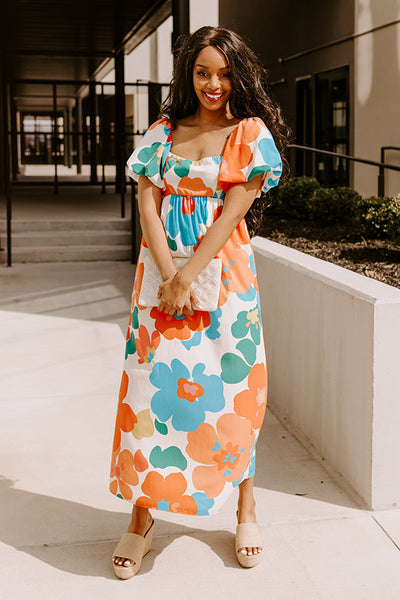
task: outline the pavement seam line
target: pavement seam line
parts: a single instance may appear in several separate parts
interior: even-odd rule
[[[36,544],[30,545],[14,546],[15,550],[34,549],[61,548],[71,546],[78,546],[91,545],[101,543],[118,542],[120,538],[110,538],[94,540],[79,541],[67,543],[48,543]],[[272,523],[265,523],[259,522],[260,527],[271,527],[285,525],[299,525],[317,522],[320,521],[327,521],[357,519],[367,515],[358,515],[356,516],[347,516],[335,517],[335,516],[324,518],[319,517],[308,519],[288,521],[279,521]],[[234,528],[219,528],[214,530],[201,530],[195,529],[186,531],[182,534],[176,533],[168,533],[152,536],[155,538],[181,537],[187,535],[195,534],[200,535],[209,534],[213,534],[219,531],[223,531],[234,534]]]
[[[385,529],[381,523],[376,519],[374,515],[370,515],[372,516],[372,518],[394,545],[397,549],[398,550],[400,551],[400,547],[397,543]]]

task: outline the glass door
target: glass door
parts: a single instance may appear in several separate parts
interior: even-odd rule
[[[316,75],[315,98],[315,126],[316,148],[349,155],[349,67],[345,67]],[[328,187],[349,185],[349,161],[336,157],[330,157],[322,155],[316,155],[316,176],[320,183]]]

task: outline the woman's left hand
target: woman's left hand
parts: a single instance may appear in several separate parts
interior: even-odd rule
[[[158,297],[160,300],[158,307],[159,311],[163,310],[167,314],[173,315],[175,312],[178,317],[184,313],[192,315],[194,311],[193,310],[191,297],[194,296],[190,286],[186,286],[176,278],[177,273],[174,276],[165,281],[159,286]]]

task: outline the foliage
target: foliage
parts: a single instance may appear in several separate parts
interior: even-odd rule
[[[313,178],[303,176],[291,179],[279,186],[278,191],[271,198],[271,208],[275,214],[281,215],[287,217],[303,220],[307,220],[311,218],[311,199],[315,190],[321,187],[317,180]]]
[[[366,237],[377,238],[388,238],[396,241],[400,241],[400,194],[394,198],[385,197],[385,198],[370,197],[361,199],[357,206],[357,217],[362,231]]]
[[[315,221],[325,225],[343,224],[347,223],[351,225],[365,237],[374,238],[387,238],[400,244],[400,194],[394,198],[379,198],[372,196],[368,198],[362,198],[356,191],[346,187],[330,188],[324,188],[313,178],[303,176],[294,178],[282,184],[270,194],[270,205],[268,210],[284,218]]]

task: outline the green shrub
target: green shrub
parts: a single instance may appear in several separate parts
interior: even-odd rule
[[[388,238],[398,242],[400,238],[400,194],[394,198],[384,197],[386,198],[379,198],[375,197],[363,198],[358,202],[356,211],[359,224],[363,233],[366,237],[383,238]]]
[[[304,176],[294,178],[282,184],[278,189],[278,193],[271,198],[271,207],[272,211],[284,217],[306,220],[310,219],[312,197],[314,193],[320,186],[316,179]]]
[[[346,224],[353,225],[365,238],[388,238],[396,243],[400,243],[400,194],[394,198],[379,198],[375,197],[363,198],[355,191],[348,187],[328,188],[322,187],[315,178],[302,176],[291,179],[271,191],[269,196],[270,202],[269,211],[285,218],[303,220],[313,220],[325,225],[338,224]]]
[[[350,188],[345,187],[331,188],[325,188],[321,187],[315,190],[311,202],[311,218],[324,224],[336,224],[353,223],[355,219],[357,203],[361,200],[361,196],[355,191]]]

